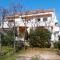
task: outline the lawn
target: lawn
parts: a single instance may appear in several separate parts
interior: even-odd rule
[[[16,60],[16,59],[15,55],[9,55],[11,56],[3,55],[5,56],[0,56],[0,60]]]
[[[24,50],[20,50],[19,52],[13,53],[13,48],[9,46],[2,46],[2,50],[4,54],[1,56],[0,55],[0,60],[16,60],[18,54],[20,54],[24,53]]]
[[[13,48],[9,46],[2,46],[2,52],[1,50],[2,55],[0,55],[0,60],[5,60],[9,59],[10,60],[14,60],[15,58],[13,54]]]

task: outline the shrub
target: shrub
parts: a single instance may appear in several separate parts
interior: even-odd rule
[[[21,41],[16,41],[15,46],[16,52],[17,52],[23,48],[24,46],[24,45],[23,41],[19,40]]]
[[[6,34],[7,35],[2,34],[1,38],[2,42],[1,40],[2,44],[3,45],[8,46],[9,45],[13,45],[14,40],[14,36],[13,31],[9,30],[11,31],[7,31]]]
[[[58,48],[60,51],[60,41],[58,41]]]
[[[60,49],[60,36],[59,36],[58,47],[59,51]]]
[[[54,43],[54,48],[58,48],[60,51],[60,41]]]
[[[35,30],[31,29],[30,31],[29,38],[29,42],[31,47],[36,47],[45,48],[45,47],[49,48],[51,44],[50,45],[50,40],[51,34],[48,30],[43,27],[37,27]]]
[[[58,48],[58,42],[55,42],[54,44],[54,48]]]

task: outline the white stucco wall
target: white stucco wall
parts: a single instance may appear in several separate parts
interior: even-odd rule
[[[51,37],[51,41],[54,41],[55,40],[54,37],[55,39],[54,32],[59,31],[59,27],[55,26],[55,23],[58,22],[56,17],[55,12],[48,12],[46,13],[42,13],[34,14],[26,15],[22,15],[22,17],[29,16],[35,16],[40,15],[51,14],[53,16],[47,17],[47,21],[45,23],[43,20],[44,17],[40,17],[40,21],[38,23],[37,18],[34,18],[30,19],[27,23],[26,21],[26,26],[29,28],[27,29],[29,33],[30,31],[31,26],[32,27],[41,26],[45,26],[46,27],[47,25],[49,31],[50,30],[52,33]],[[25,26],[24,22],[25,24],[24,20],[21,19],[21,17],[17,18],[15,20],[15,26],[17,27],[21,26]],[[8,24],[7,26],[8,22],[9,21],[5,22],[4,23],[4,28],[8,28]],[[56,36],[56,41],[58,39]],[[54,29],[51,28],[52,26],[53,28]]]
[[[15,21],[15,26],[24,26],[24,23],[22,19],[20,18],[16,18]]]
[[[9,28],[8,23],[8,21],[6,21],[5,23],[4,21],[3,28]]]

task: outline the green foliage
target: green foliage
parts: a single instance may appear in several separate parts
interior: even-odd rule
[[[11,45],[12,45],[14,40],[14,36],[13,31],[9,30],[11,31],[7,31],[6,35],[2,35],[1,37],[2,41],[2,45],[8,45],[6,46]]]
[[[20,32],[19,35],[21,38],[24,37],[24,32]]]
[[[54,48],[58,48],[58,42],[54,42]]]
[[[13,51],[13,48],[9,46],[2,46],[2,50],[0,56],[3,56],[9,54],[7,53],[12,54],[11,52]]]
[[[54,48],[58,48],[60,51],[60,41],[56,41],[54,44]]]
[[[31,29],[30,31],[29,38],[29,42],[32,47],[36,47],[45,48],[45,47],[49,48],[50,46],[50,40],[51,34],[48,30],[43,27],[38,27],[34,30]]]
[[[32,57],[32,59],[30,60],[39,60],[39,58],[37,57]]]
[[[58,48],[60,51],[60,39],[58,42]]]
[[[23,41],[15,41],[15,48],[16,52],[17,52],[22,49],[23,49],[24,45]]]
[[[58,47],[59,51],[60,49],[60,36],[59,36]]]
[[[2,46],[2,54],[0,56],[0,60],[15,60],[13,59],[17,60],[14,58],[16,58],[13,53],[13,48],[9,46]]]
[[[59,40],[54,43],[54,48],[58,48],[60,51],[60,37],[59,35]]]

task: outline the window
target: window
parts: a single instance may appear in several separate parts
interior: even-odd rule
[[[47,18],[43,18],[43,21],[47,21]]]
[[[38,23],[40,20],[41,19],[38,19]]]
[[[8,21],[8,23],[9,27],[13,27],[14,26],[14,22],[12,21]]]
[[[58,26],[58,23],[56,21],[55,26]]]

